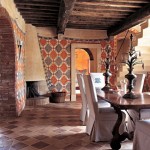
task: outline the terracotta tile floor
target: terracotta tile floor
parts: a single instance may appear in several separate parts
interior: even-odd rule
[[[9,118],[0,120],[0,150],[40,150],[38,149],[47,150],[111,150],[109,143],[105,142],[97,142],[99,143],[90,142],[89,136],[85,132],[85,126],[82,126],[82,122],[79,121],[79,117],[81,105],[80,101],[80,97],[78,94],[78,98],[77,102],[53,103],[44,106],[28,107],[24,110],[21,116],[17,118]],[[121,150],[132,150],[132,142],[127,141],[123,143],[122,142],[122,146]]]

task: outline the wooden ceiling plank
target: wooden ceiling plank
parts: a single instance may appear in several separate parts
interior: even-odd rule
[[[21,13],[21,14],[25,13],[23,14],[29,14],[30,16],[30,12],[32,14],[36,14],[34,13],[39,14],[44,14],[47,15],[45,14],[54,15],[54,14],[58,15],[58,12],[52,12],[54,11],[50,12],[52,11],[47,11],[37,10],[39,11],[35,10],[28,10],[28,11],[23,9],[19,9],[19,10]]]
[[[116,7],[112,6],[97,6],[89,5],[85,8],[85,6],[83,5],[75,4],[75,9],[87,9],[92,10],[90,11],[97,10],[111,11],[115,11],[130,12],[135,12],[137,8],[133,8],[123,7],[118,7],[116,10]]]
[[[81,29],[89,29],[93,30],[91,29],[98,30],[106,30],[107,28],[107,26],[90,26],[86,25],[85,27],[85,25],[81,26],[82,25],[78,26],[80,25],[75,25],[67,24],[67,28]]]
[[[103,13],[105,14],[100,13],[102,14],[92,13],[83,13],[79,12],[81,13],[75,13],[71,15],[74,16],[78,16],[91,17],[91,16],[99,18],[110,18],[108,19],[115,18],[126,18],[126,15],[114,15],[110,13],[111,14],[107,14]]]
[[[48,3],[46,2],[53,3],[57,3],[55,4],[60,3],[60,0],[14,0],[15,3],[28,3],[33,2],[31,3],[39,2],[43,2]]]
[[[35,18],[25,18],[25,20],[30,21],[38,21],[36,22],[41,21],[48,21],[52,22],[50,21],[57,22],[57,19],[53,19],[45,18],[47,19],[43,18],[37,18],[39,19]]]
[[[57,20],[57,17],[52,17],[47,15],[47,16],[40,15],[36,15],[32,16],[34,15],[28,16],[30,15],[24,15],[24,17],[22,18],[26,19],[24,20],[29,19],[31,18],[35,20],[38,19],[42,19],[40,20],[44,19]]]
[[[93,10],[95,11],[84,11],[80,10],[82,11],[72,11],[72,14],[78,15],[76,14],[84,14],[82,15],[87,14],[91,14],[92,17],[94,13],[95,14],[96,12],[96,15],[103,14],[111,15],[109,14],[114,15],[121,15],[125,16],[130,14],[126,12],[122,12],[108,11],[100,11],[102,10],[97,11]]]
[[[136,4],[136,3],[131,4],[124,2],[123,3],[117,2],[111,1],[113,2],[107,2],[109,1],[105,2],[106,1],[102,2],[98,2],[92,1],[90,2],[83,2],[79,3],[81,2],[76,2],[76,4],[83,5],[86,7],[87,6],[93,5],[94,6],[106,6],[117,7],[121,7],[136,8],[141,8],[140,4]]]
[[[77,0],[62,0],[61,3],[60,7],[58,20],[57,29],[57,33],[65,34],[64,33],[65,29],[68,22],[70,16],[74,7],[74,5],[76,1]]]
[[[43,20],[48,19],[53,20],[57,20],[56,16],[55,18],[54,18],[47,16],[43,16],[39,15],[39,18],[37,14],[37,16],[31,16],[33,15],[29,16],[28,15],[24,16],[25,21],[27,19],[31,19],[31,18],[35,20],[37,19],[38,21],[38,19]]]
[[[150,17],[150,4],[147,4],[146,6],[142,8],[132,15],[127,18],[120,24],[114,26],[110,28],[107,32],[108,36],[113,36],[118,34],[138,24],[144,21],[149,17]]]
[[[91,21],[87,22],[89,21],[85,22],[80,22],[82,21],[78,22],[69,22],[67,23],[74,24],[78,24],[79,25],[86,24],[91,25],[89,24],[94,25],[94,24],[97,25],[107,25],[105,24],[110,25],[114,25],[114,22],[89,22]]]
[[[132,3],[149,3],[149,0],[94,0],[95,3],[96,2],[119,2]],[[89,0],[77,0],[77,2],[94,2],[90,0]]]
[[[125,10],[121,8],[117,9],[116,8],[112,8],[108,7],[110,8],[106,7],[105,8],[103,7],[99,8],[99,7],[95,8],[94,8],[94,12],[101,12],[106,13],[110,12],[115,13],[119,13],[124,14],[131,13],[135,12],[135,9],[127,9]],[[74,11],[90,12],[92,12],[93,10],[93,8],[85,7],[87,8],[83,7],[85,8],[79,7],[75,7]]]
[[[68,22],[68,24],[72,24],[83,25],[98,25],[96,26],[100,25],[98,26],[105,25],[105,26],[108,25],[110,27],[116,24],[114,23],[116,22],[108,22],[110,23],[106,22],[102,22],[104,23],[98,22]]]
[[[37,10],[35,11],[39,10],[46,11],[44,10],[48,11],[57,12],[60,10],[50,6],[43,7],[39,6],[33,6],[35,7],[31,6],[21,5],[22,6],[17,6],[18,9],[27,11],[30,10]]]
[[[102,17],[104,18],[99,18],[92,16],[88,17],[88,18],[85,16],[71,16],[69,19],[69,21],[84,21],[88,20],[93,21],[111,21],[109,22],[114,21],[121,21],[121,18],[111,18],[111,19],[107,17],[108,18]]]
[[[23,5],[28,6],[34,6],[32,7],[37,6],[45,7],[48,6],[58,8],[59,8],[60,5],[58,4],[47,3],[39,2],[34,3],[36,2],[23,2],[21,3],[15,3],[17,7],[19,7]]]
[[[37,21],[39,22],[35,21],[31,21],[33,22],[27,20],[26,23],[35,24],[43,24],[56,25],[58,23],[54,22],[44,21]]]

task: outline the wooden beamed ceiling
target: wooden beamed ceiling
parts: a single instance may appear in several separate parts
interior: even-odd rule
[[[15,3],[18,10],[27,23],[31,24],[38,27],[56,27],[58,33],[64,33],[66,28],[79,29],[86,29],[103,30],[107,30],[108,35],[111,36],[115,35],[140,23],[147,19],[150,15],[150,0],[14,0]]]

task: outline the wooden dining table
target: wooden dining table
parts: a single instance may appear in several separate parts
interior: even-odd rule
[[[127,99],[123,98],[123,93],[116,91],[112,91],[114,90],[107,92],[109,91],[105,92],[101,90],[96,92],[98,93],[97,94],[98,98],[103,99],[111,104],[111,106],[115,109],[117,114],[118,114],[118,118],[115,125],[114,124],[113,132],[112,130],[113,137],[111,141],[110,145],[113,150],[119,150],[121,147],[121,142],[125,140],[127,137],[130,141],[133,137],[133,132],[131,133],[125,132],[121,134],[119,132],[119,128],[122,122],[123,117],[122,114],[122,110],[126,110],[133,109],[137,110],[144,109],[150,109],[150,93],[147,92],[143,93],[135,93],[137,97],[136,99]]]

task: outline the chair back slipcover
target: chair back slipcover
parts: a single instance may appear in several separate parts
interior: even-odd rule
[[[118,117],[118,116],[112,107],[101,107],[101,108],[97,105],[99,105],[97,96],[96,91],[96,89],[93,82],[91,75],[84,75],[84,79],[86,95],[89,108],[89,117],[87,121],[86,132],[91,136],[91,140],[94,141],[98,142],[99,141],[110,141],[112,138],[112,131]],[[123,132],[124,130],[124,124],[121,124],[120,132]],[[125,119],[125,115],[123,112],[123,122]]]
[[[140,73],[135,74],[137,77],[135,80],[134,88],[133,91],[138,93],[142,93],[144,83],[145,77],[147,75]]]
[[[80,113],[80,120],[84,122],[82,123],[85,124],[86,118],[88,114],[88,108],[86,96],[85,91],[85,86],[83,78],[83,74],[77,74],[77,78],[80,90],[82,102],[82,105]]]
[[[105,85],[105,78],[103,74],[104,73],[97,73],[94,72],[90,73],[90,75],[94,84],[95,88],[98,89],[102,89]]]
[[[138,121],[137,120],[134,134],[133,145],[133,150],[149,150],[150,148],[150,120],[140,120],[142,121]]]

